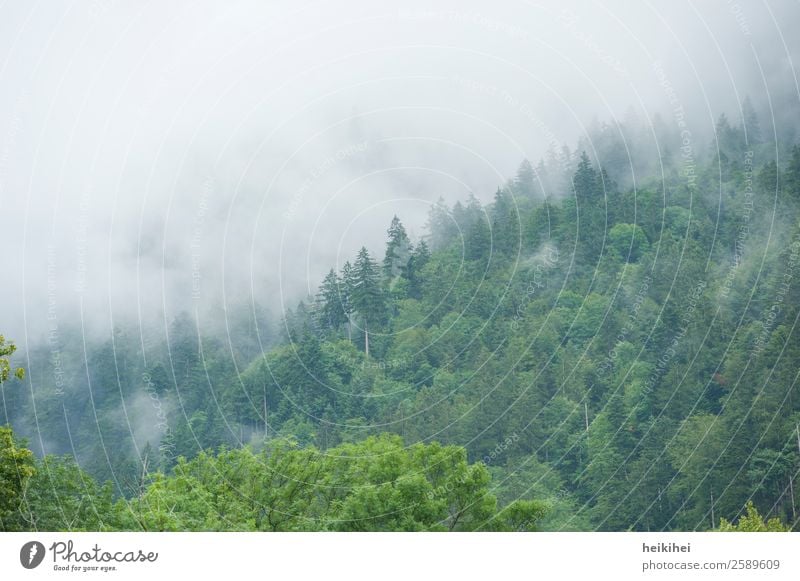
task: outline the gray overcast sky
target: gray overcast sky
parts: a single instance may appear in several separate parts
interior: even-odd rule
[[[767,131],[771,104],[780,121],[798,113],[798,90],[793,63],[798,57],[799,2],[712,2],[402,2],[399,7],[387,2],[121,2],[5,3],[0,10],[0,183],[5,275],[0,286],[0,330],[23,344],[38,339],[55,316],[63,324],[76,321],[82,299],[87,328],[105,330],[111,322],[141,316],[149,322],[168,321],[178,310],[255,298],[277,310],[314,288],[328,266],[346,261],[362,243],[380,251],[390,217],[398,213],[417,237],[422,233],[427,208],[441,196],[451,202],[473,193],[486,202],[524,157],[536,160],[552,145],[573,144],[593,119],[612,121],[632,107],[643,118],[670,110],[665,78],[699,135],[708,135],[720,112],[734,117],[745,94],[755,100]]]

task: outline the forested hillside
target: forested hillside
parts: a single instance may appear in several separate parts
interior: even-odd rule
[[[147,342],[123,329],[105,344],[84,346],[78,333],[29,353],[32,372],[24,382],[3,382],[2,414],[35,451],[74,455],[78,463],[55,455],[36,461],[7,433],[4,446],[31,473],[17,474],[17,499],[1,508],[4,528],[58,529],[233,530],[706,530],[729,524],[749,509],[797,528],[800,505],[800,395],[797,385],[800,236],[800,147],[781,153],[761,135],[753,113],[741,127],[720,118],[716,141],[702,151],[682,146],[679,134],[663,134],[661,153],[637,148],[636,130],[629,127],[626,141],[604,126],[575,152],[559,151],[534,167],[529,162],[484,205],[474,196],[453,205],[432,205],[426,236],[412,240],[398,217],[389,226],[386,248],[365,248],[328,272],[317,291],[271,327],[257,309],[244,309],[228,338],[201,336],[190,314],[179,316],[167,331]]]

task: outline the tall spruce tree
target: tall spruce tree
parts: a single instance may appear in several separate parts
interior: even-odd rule
[[[383,262],[383,274],[388,283],[391,283],[399,277],[407,277],[408,265],[413,248],[405,229],[399,218],[395,215],[392,220],[389,228],[387,232],[388,238],[385,255]]]
[[[342,305],[347,321],[348,339],[352,340],[352,326],[354,313],[353,300],[352,300],[355,281],[355,275],[353,267],[350,261],[346,261],[342,268],[340,279],[342,290]]]
[[[442,248],[452,241],[457,234],[456,225],[452,217],[452,213],[445,203],[442,197],[437,202],[430,207],[428,218],[427,227],[430,234],[431,245],[434,250]]]
[[[502,189],[498,189],[495,195],[492,210],[492,237],[496,248],[501,252],[513,252],[519,248],[521,235],[520,226],[518,217],[514,201],[508,191]]]
[[[337,330],[348,321],[344,297],[344,286],[335,271],[331,269],[322,282],[317,298],[318,306],[317,311],[318,323],[321,327],[333,330]]]
[[[526,158],[520,165],[513,181],[513,190],[516,195],[526,197],[533,197],[535,192],[535,173],[533,167],[529,161]]]
[[[581,154],[578,166],[573,177],[573,190],[574,194],[580,203],[589,200],[593,197],[597,183],[597,173],[593,167],[589,157],[584,150]]]
[[[422,270],[430,259],[431,255],[427,242],[423,239],[413,248],[408,266],[407,274],[409,281],[409,297],[419,299],[422,297]]]
[[[351,297],[353,309],[359,316],[365,335],[365,353],[369,351],[369,332],[370,326],[374,328],[381,325],[385,317],[385,300],[382,290],[379,270],[377,265],[363,246],[358,253],[353,269],[353,285]]]

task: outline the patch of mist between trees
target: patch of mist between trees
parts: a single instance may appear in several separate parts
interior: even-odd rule
[[[517,304],[510,323],[510,330],[515,333],[519,328],[520,322],[524,317],[527,306],[534,298],[539,289],[545,288],[548,272],[556,267],[559,263],[559,255],[558,248],[550,242],[544,244],[528,259],[522,262],[521,267],[529,269],[531,276],[525,281],[525,294]]]
[[[132,403],[131,408],[136,417],[142,419],[135,423],[133,436],[138,448],[142,449],[146,442],[157,448],[161,456],[163,462],[170,463],[174,459],[175,447],[170,438],[172,431],[169,424],[170,408],[169,402],[164,401],[155,386],[149,373],[143,371],[141,378],[143,385],[143,391],[138,392]],[[145,396],[150,408],[141,400]]]

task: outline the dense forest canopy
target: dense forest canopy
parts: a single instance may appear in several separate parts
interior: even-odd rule
[[[363,249],[323,277],[318,290],[271,327],[256,307],[240,314],[229,341],[202,335],[188,312],[176,318],[163,335],[145,343],[121,327],[108,342],[83,346],[78,330],[27,354],[35,373],[24,384],[9,379],[10,364],[2,363],[2,418],[28,438],[27,445],[5,428],[1,433],[0,526],[7,530],[708,530],[780,530],[800,526],[800,394],[797,387],[800,238],[800,146],[776,153],[749,103],[741,124],[720,117],[716,140],[704,151],[683,147],[679,130],[660,125],[662,152],[649,151],[637,125],[598,126],[576,152],[559,151],[536,165],[525,161],[486,205],[473,196],[453,205],[432,205],[426,235],[413,240],[397,216],[388,227],[385,249]]]

